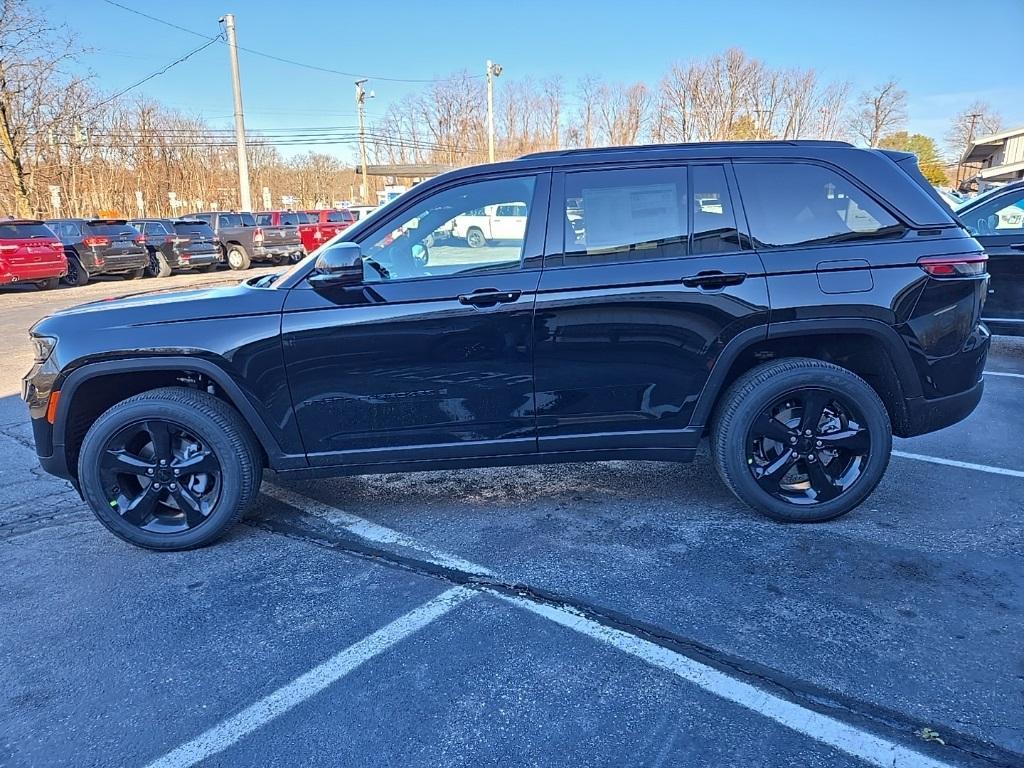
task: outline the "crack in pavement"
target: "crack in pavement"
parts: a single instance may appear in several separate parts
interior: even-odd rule
[[[465,571],[369,544],[352,536],[322,529],[322,521],[291,506],[288,513],[246,518],[243,523],[254,528],[317,546],[371,560],[376,563],[455,584],[522,598],[568,611],[607,627],[621,631],[663,647],[740,679],[751,681],[759,687],[803,707],[874,732],[883,734],[897,742],[910,743],[917,749],[932,751],[936,757],[945,756],[934,744],[913,735],[925,728],[943,727],[942,735],[946,749],[956,750],[961,757],[999,768],[1019,768],[1024,762],[1024,755],[963,732],[916,720],[902,712],[824,689],[775,669],[736,657],[694,640],[601,606],[519,582],[505,581],[491,575]]]

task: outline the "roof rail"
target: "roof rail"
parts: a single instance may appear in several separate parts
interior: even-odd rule
[[[758,141],[728,141],[652,144],[568,149],[546,151],[526,154],[516,159],[532,159],[560,157],[584,154],[612,154],[640,150],[673,150],[708,147],[748,147],[771,146],[805,146],[847,148],[854,146],[848,142],[831,140],[760,140]]]

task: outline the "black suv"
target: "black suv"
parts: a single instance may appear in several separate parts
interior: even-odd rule
[[[983,318],[994,333],[1024,336],[1024,181],[1018,181],[996,189],[974,198],[957,210],[959,217],[984,248],[989,257],[990,287]]]
[[[106,527],[129,542],[160,550],[204,545],[224,532],[255,497],[265,467],[294,477],[609,459],[689,461],[706,435],[719,474],[736,496],[777,521],[824,521],[846,513],[865,499],[886,471],[893,435],[910,436],[942,428],[969,415],[980,401],[990,336],[980,319],[987,286],[986,255],[921,177],[912,155],[823,141],[698,144],[561,151],[459,170],[422,183],[290,270],[230,286],[108,301],[59,312],[31,329],[37,360],[23,384],[43,468],[72,481]],[[479,248],[438,235],[459,226],[458,217],[504,205],[526,206],[526,221],[492,221],[499,234]]]
[[[143,241],[149,252],[148,276],[168,277],[176,270],[211,271],[220,260],[220,243],[211,227],[204,220],[145,218],[132,220],[128,222],[142,233]]]
[[[104,274],[120,275],[127,279],[135,279],[143,276],[149,261],[149,255],[140,232],[123,219],[56,219],[45,222],[63,244],[68,264],[68,270],[64,280],[68,285],[79,286],[87,284],[90,278]]]

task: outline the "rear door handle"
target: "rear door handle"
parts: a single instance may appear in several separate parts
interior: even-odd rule
[[[514,302],[520,298],[523,292],[518,290],[510,291],[499,291],[496,289],[480,289],[470,294],[463,294],[458,296],[459,302],[463,304],[481,307],[493,306],[499,303],[509,303]]]
[[[706,290],[720,289],[729,286],[738,285],[744,282],[747,276],[745,273],[726,273],[716,270],[702,271],[692,276],[684,277],[681,282],[688,287],[694,287]]]

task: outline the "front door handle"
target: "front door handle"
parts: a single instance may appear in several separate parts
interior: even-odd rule
[[[748,276],[744,273],[726,273],[716,270],[706,270],[682,279],[682,284],[688,287],[694,287],[706,290],[714,290],[723,288],[727,286],[740,285]]]
[[[463,294],[458,296],[459,303],[480,307],[494,306],[499,303],[509,303],[514,302],[520,298],[523,292],[518,290],[510,291],[499,291],[496,289],[479,289],[470,294]]]

